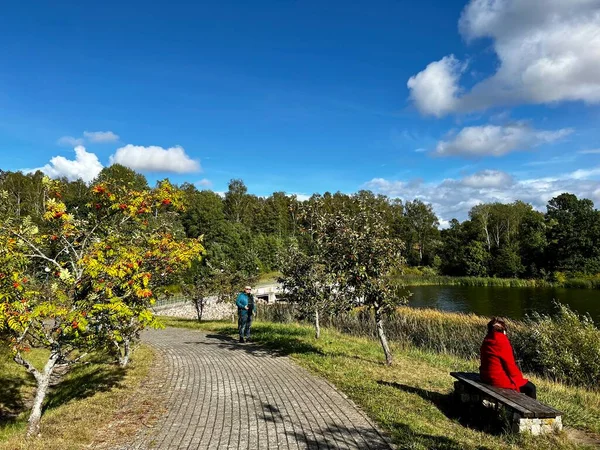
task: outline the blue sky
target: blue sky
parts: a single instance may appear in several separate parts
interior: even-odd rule
[[[20,1],[4,7],[0,20],[0,168],[7,170],[43,169],[48,175],[90,179],[103,167],[117,161],[144,173],[150,181],[167,177],[178,183],[186,181],[223,192],[231,178],[243,178],[251,193],[264,196],[278,190],[303,195],[328,191],[354,192],[364,188],[405,199],[419,198],[432,204],[444,223],[453,217],[465,218],[469,208],[478,202],[524,200],[541,209],[550,197],[567,190],[600,202],[600,0],[517,0],[333,1],[283,0],[248,2],[171,2],[56,2],[34,8]]]

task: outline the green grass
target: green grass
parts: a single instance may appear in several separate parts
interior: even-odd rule
[[[448,375],[451,370],[477,371],[477,361],[427,351],[408,345],[392,345],[395,361],[392,367],[385,366],[379,342],[366,338],[349,336],[326,328],[320,340],[314,340],[312,327],[295,324],[278,324],[258,321],[253,328],[253,339],[264,346],[292,358],[299,364],[330,381],[359,405],[376,421],[389,432],[400,449],[560,449],[585,448],[571,442],[565,434],[535,438],[528,436],[516,436],[502,432],[502,423],[494,423],[493,417],[465,418],[452,399],[453,379]],[[564,424],[592,433],[600,433],[600,393],[579,388],[568,387],[535,377],[530,377],[538,386],[540,400],[564,411]],[[229,322],[199,322],[183,319],[163,318],[165,325],[208,330],[233,335],[237,333],[236,328]]]
[[[33,378],[12,361],[8,353],[0,353],[0,431],[0,450],[28,449],[60,450],[88,448],[101,448],[109,436],[112,444],[129,438],[138,430],[141,417],[148,418],[158,406],[150,401],[149,394],[141,390],[141,384],[148,376],[154,360],[154,352],[148,346],[140,346],[135,350],[131,365],[125,370],[109,362],[105,356],[97,355],[87,364],[77,366],[65,376],[63,380],[50,391],[46,399],[41,425],[41,436],[32,440],[26,440],[25,435],[29,413],[27,406],[31,401],[35,388]],[[28,355],[37,367],[43,366],[46,353],[42,351],[34,351]],[[119,421],[118,429],[107,430],[108,425],[115,420]]]

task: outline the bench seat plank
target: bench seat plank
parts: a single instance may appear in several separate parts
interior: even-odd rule
[[[458,372],[451,372],[451,375],[458,380],[467,384],[493,398],[509,407],[514,409],[525,418],[554,418],[562,415],[562,412],[541,403],[529,397],[511,389],[505,389],[499,388],[482,383],[478,374],[474,373]]]

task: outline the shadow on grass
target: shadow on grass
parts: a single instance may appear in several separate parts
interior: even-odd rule
[[[444,394],[398,383],[379,380],[378,384],[395,388],[411,394],[415,394],[434,405],[449,419],[458,421],[461,425],[494,435],[501,435],[506,431],[507,424],[499,414],[491,408],[487,408],[482,405],[476,406],[464,405],[456,400],[454,393]]]
[[[309,336],[311,331],[300,327],[291,329],[287,327],[258,322],[252,328],[251,341],[243,343],[239,342],[237,326],[232,325],[214,330],[214,334],[205,335],[208,339],[214,341],[214,344],[205,340],[189,341],[185,344],[216,345],[234,351],[242,351],[258,356],[286,356],[300,353],[304,354],[311,353],[321,355],[325,354],[317,347],[301,339]],[[177,326],[181,325],[186,328],[201,329],[198,325],[192,327],[189,320],[170,321],[169,325]]]
[[[199,341],[189,341],[184,343],[188,344],[211,345],[216,345],[222,348],[233,351],[243,351],[254,356],[265,357],[276,357],[287,356],[291,354],[304,353],[302,354],[310,353],[323,355],[323,352],[318,348],[308,343],[301,341],[292,335],[288,336],[278,336],[274,337],[271,335],[266,339],[259,331],[252,335],[250,342],[240,343],[236,333],[235,338],[227,334],[207,334],[206,338],[215,342]]]
[[[60,381],[49,393],[44,407],[44,411],[58,407],[73,400],[87,398],[99,392],[104,392],[109,391],[120,384],[124,377],[127,369],[122,368],[114,364],[108,364],[93,360],[93,364],[77,366]]]
[[[322,423],[313,425],[312,431],[308,436],[306,432],[290,432],[285,433],[289,436],[302,447],[309,449],[344,448],[357,448],[375,450],[391,450],[391,447],[384,437],[376,430],[372,428],[357,426],[349,426],[332,423]]]
[[[432,435],[415,432],[410,426],[404,423],[395,422],[390,425],[393,430],[394,440],[400,444],[400,448],[447,450],[464,450],[465,444],[444,436]],[[483,446],[479,446],[476,450],[492,450],[492,448]]]
[[[2,386],[0,390],[0,426],[3,425],[14,422],[19,414],[26,409],[26,403],[21,392],[22,387],[27,384],[33,385],[33,380],[25,380],[20,377],[9,375],[5,375],[0,380],[0,385]]]

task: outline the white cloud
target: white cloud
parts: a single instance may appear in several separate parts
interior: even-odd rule
[[[430,64],[421,72],[409,79],[408,84],[414,103],[423,114],[441,116],[454,112],[463,112],[486,109],[492,106],[524,103],[541,104],[565,101],[583,101],[587,103],[600,103],[600,0],[471,0],[463,11],[459,23],[460,33],[469,41],[484,38],[491,38],[499,63],[497,71],[465,92],[460,85],[461,63],[451,55]]]
[[[490,170],[483,170],[472,175],[464,177],[461,182],[463,186],[475,188],[498,188],[511,186],[514,182],[513,177],[505,172]]]
[[[83,137],[76,138],[72,136],[64,136],[58,139],[57,144],[59,145],[73,147],[77,146],[82,145],[86,142],[94,144],[111,143],[118,142],[119,136],[111,131],[95,131],[97,132],[83,131]]]
[[[582,150],[577,153],[581,154],[600,154],[600,148],[598,149],[594,149]]]
[[[59,138],[57,142],[58,145],[72,147],[83,145],[85,139],[81,138],[77,138],[70,136],[64,136],[60,138]]]
[[[532,166],[530,167],[539,166],[545,166],[559,164],[564,164],[574,162],[577,158],[574,154],[569,156],[557,156],[542,160],[538,161],[531,161],[523,164],[523,166]]]
[[[119,136],[111,131],[98,131],[94,132],[84,131],[83,136],[91,143],[109,143],[118,142]]]
[[[434,153],[440,156],[465,156],[469,157],[490,156],[501,156],[517,150],[527,150],[540,145],[553,142],[572,133],[572,129],[563,129],[555,131],[536,130],[524,123],[518,123],[506,126],[492,125],[466,127],[461,130],[449,140],[438,142]]]
[[[484,171],[458,179],[447,179],[440,182],[428,183],[377,178],[365,183],[362,187],[378,193],[411,201],[416,198],[432,205],[442,224],[453,218],[463,220],[468,217],[468,211],[477,204],[488,202],[510,202],[521,200],[530,203],[538,210],[545,211],[548,200],[565,192],[573,193],[579,197],[592,199],[596,204],[600,205],[600,189],[598,181],[592,178],[600,175],[600,167],[584,169],[552,178],[528,179],[516,180],[508,173],[496,171]]]
[[[35,170],[40,170],[50,177],[53,178],[65,177],[72,181],[76,180],[80,178],[86,182],[92,181],[99,173],[103,169],[103,165],[99,161],[97,156],[93,153],[87,152],[83,146],[78,146],[74,148],[75,154],[75,160],[69,160],[62,156],[56,156],[51,158],[50,162],[43,167]]]
[[[195,183],[193,183],[197,186],[208,188],[212,187],[213,183],[209,180],[205,178],[200,180]]]
[[[411,92],[410,96],[420,111],[426,114],[434,115],[439,117],[448,113],[456,109],[457,97],[460,91],[458,84],[460,77],[464,67],[452,54],[439,61],[430,63],[425,70],[412,77],[408,80],[407,84]]]
[[[568,178],[575,179],[575,180],[586,179],[600,175],[600,167],[595,167],[597,168],[585,169],[580,169],[565,175],[564,176]]]
[[[115,154],[110,157],[110,164],[118,163],[135,170],[141,171],[158,172],[188,173],[201,171],[201,167],[199,162],[190,158],[180,146],[171,147],[167,149],[157,146],[137,146],[129,144],[118,149]]]

